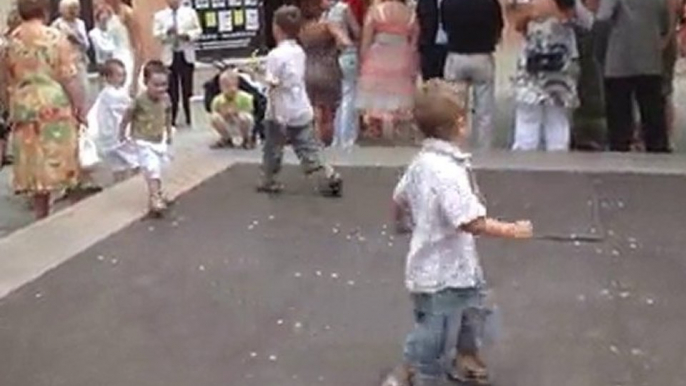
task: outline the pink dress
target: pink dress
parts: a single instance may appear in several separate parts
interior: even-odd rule
[[[367,52],[363,53],[356,105],[359,109],[375,116],[384,116],[408,110],[412,107],[418,71],[416,49],[414,44],[417,27],[414,15],[409,22],[405,21],[401,23],[386,21],[382,4],[367,22],[372,24],[374,35],[372,43]]]

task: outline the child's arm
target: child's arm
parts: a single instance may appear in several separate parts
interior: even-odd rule
[[[119,138],[121,142],[125,142],[127,139],[127,131],[130,124],[133,118],[134,106],[130,105],[126,110],[121,121],[119,131]]]
[[[476,235],[482,235],[494,237],[517,239],[527,239],[533,237],[533,228],[531,222],[527,221],[518,221],[513,223],[509,222],[504,222],[490,218],[483,217],[475,220],[461,227],[461,230]]]
[[[172,111],[171,104],[168,100],[166,103],[165,116],[165,125],[166,141],[169,146],[173,143],[173,135],[172,124],[173,126],[172,117]]]
[[[412,226],[411,215],[407,198],[408,175],[404,175],[399,182],[394,191],[392,209],[395,229],[398,234],[404,234],[412,231]]]

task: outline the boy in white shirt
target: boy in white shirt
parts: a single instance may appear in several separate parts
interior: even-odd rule
[[[269,105],[265,123],[265,142],[263,150],[263,181],[258,187],[258,192],[275,193],[281,192],[284,186],[275,180],[282,166],[283,148],[287,142],[291,144],[306,174],[311,175],[316,174],[322,182],[321,193],[328,196],[340,196],[342,189],[342,178],[332,167],[324,163],[321,158],[321,146],[315,137],[312,125],[314,117],[314,111],[307,94],[304,79],[306,58],[304,50],[296,41],[302,24],[302,14],[296,6],[283,6],[274,13],[273,20],[274,37],[278,44],[268,55],[266,64],[267,76],[266,80],[270,88],[269,95]]]
[[[470,156],[461,150],[458,144],[470,136],[466,118],[467,112],[467,87],[463,85],[451,85],[434,79],[418,94],[414,114],[418,127],[426,137],[421,151],[408,168],[395,190],[393,200],[399,229],[413,231],[406,267],[406,285],[412,295],[414,306],[415,328],[408,336],[405,347],[406,365],[397,369],[385,380],[384,385],[407,383],[416,386],[441,384],[449,376],[458,380],[483,384],[488,382],[487,370],[479,355],[479,336],[482,330],[485,310],[482,304],[485,281],[477,253],[474,235],[481,235],[521,239],[533,236],[531,222],[505,223],[486,217],[486,209],[471,174]]]

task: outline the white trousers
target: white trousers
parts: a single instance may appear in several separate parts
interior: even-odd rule
[[[519,103],[516,108],[516,117],[515,132],[513,150],[526,151],[538,150],[541,146],[543,141],[547,151],[568,151],[570,142],[570,126],[569,109],[562,107]]]

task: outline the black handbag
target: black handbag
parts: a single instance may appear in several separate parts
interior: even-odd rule
[[[526,60],[526,68],[528,72],[534,74],[544,72],[558,72],[563,70],[565,66],[565,62],[569,52],[567,47],[563,44],[553,44],[545,50],[539,50],[535,49],[528,52]]]

